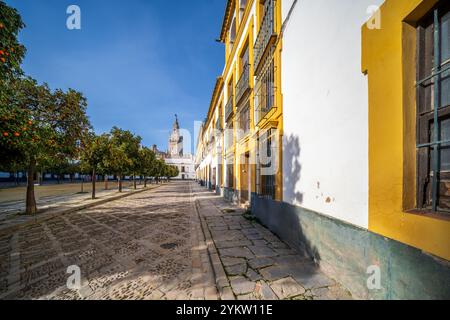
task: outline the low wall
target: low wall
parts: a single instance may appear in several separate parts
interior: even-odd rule
[[[434,257],[417,249],[399,242],[318,213],[285,203],[260,198],[253,193],[252,198],[252,213],[266,226],[295,249],[309,254],[320,266],[323,271],[350,290],[355,298],[366,299],[450,299],[450,262]],[[369,290],[367,286],[368,274],[368,266],[379,265],[381,273],[381,290]]]

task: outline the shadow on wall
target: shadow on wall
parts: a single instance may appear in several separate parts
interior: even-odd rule
[[[283,201],[293,204],[301,205],[303,201],[303,194],[297,191],[296,190],[296,183],[300,180],[301,176],[301,165],[299,160],[301,151],[298,136],[291,135],[283,139],[283,160]]]
[[[301,149],[298,136],[291,135],[283,139],[283,202],[275,201],[263,198],[256,195],[252,202],[252,212],[259,220],[263,224],[289,245],[300,253],[311,258],[319,265],[321,257],[317,248],[313,243],[310,238],[314,230],[304,230],[303,226],[309,226],[308,221],[303,221],[307,218],[297,214],[295,206],[290,205],[290,202],[300,206],[303,201],[303,194],[295,190],[297,183],[301,178],[301,168],[300,159]]]

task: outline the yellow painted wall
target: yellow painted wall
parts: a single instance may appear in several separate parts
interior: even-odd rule
[[[407,212],[415,206],[416,161],[415,156],[415,42],[415,22],[433,7],[437,0],[386,0],[381,9],[381,30],[369,30],[365,24],[362,29],[362,71],[367,73],[369,88],[369,229],[374,232],[410,245],[450,261],[450,219],[431,214],[427,215]]]

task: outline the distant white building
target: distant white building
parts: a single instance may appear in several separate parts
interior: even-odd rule
[[[184,154],[183,143],[183,137],[180,133],[180,128],[177,116],[173,126],[172,132],[169,139],[169,147],[168,151],[163,157],[165,161],[168,165],[176,166],[179,170],[179,175],[173,179],[186,180],[190,180],[195,179],[195,173],[194,158],[192,154],[188,153]]]

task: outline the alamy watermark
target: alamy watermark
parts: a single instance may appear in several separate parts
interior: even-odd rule
[[[81,30],[81,10],[79,6],[75,5],[71,5],[67,8],[66,12],[69,16],[67,17],[66,24],[68,30]]]
[[[380,30],[382,21],[380,7],[375,5],[372,5],[368,7],[366,12],[369,16],[369,20],[368,20],[366,25],[369,30]]]
[[[382,289],[381,282],[381,270],[379,266],[375,265],[372,265],[367,268],[367,273],[369,276],[367,279],[367,288],[370,290],[380,290]]]
[[[73,290],[80,290],[81,288],[81,270],[79,266],[75,265],[72,265],[67,268],[67,272],[65,273],[70,274],[70,275],[67,280],[66,285],[68,289]]]

